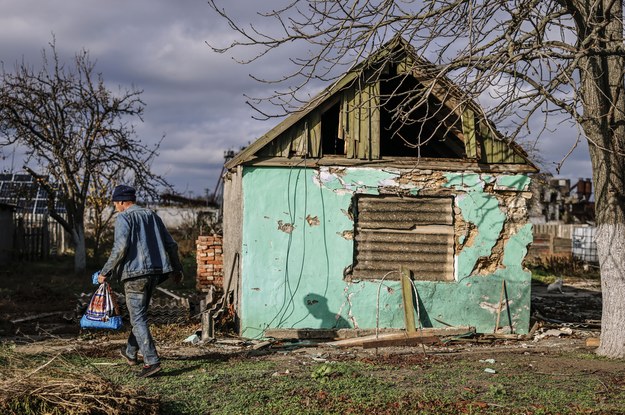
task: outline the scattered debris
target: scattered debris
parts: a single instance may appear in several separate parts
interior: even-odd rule
[[[570,323],[583,324],[593,324],[599,322],[601,318],[602,302],[602,297],[599,282],[592,284],[581,284],[572,286],[562,293],[557,290],[548,291],[548,285],[538,284],[532,284],[532,318],[537,321],[541,321],[556,324]]]
[[[34,320],[42,319],[47,317],[63,315],[64,313],[63,311],[60,311],[56,312],[51,312],[43,313],[31,316],[21,318],[10,320],[11,324],[16,324]]]
[[[256,344],[252,346],[252,350],[258,350],[266,348],[272,345],[272,342],[270,341],[261,341],[263,342],[256,343]]]
[[[200,343],[201,339],[200,338],[200,334],[199,336],[197,332],[188,337],[182,342],[186,343],[196,344]]]
[[[546,337],[553,337],[568,336],[572,335],[572,329],[568,327],[561,327],[563,328],[553,329],[548,329],[534,336],[534,341],[537,341]]]
[[[600,338],[598,337],[590,337],[586,339],[586,346],[589,347],[599,347],[600,343]]]
[[[424,344],[432,344],[441,343],[441,338],[437,336],[419,336],[417,337],[409,337],[397,339],[392,339],[370,340],[363,342],[362,347],[366,349],[369,348],[375,348],[397,346],[414,346]]]
[[[327,340],[331,339],[335,339],[339,337],[339,330],[335,329],[305,329],[272,328],[264,330],[264,336],[268,338],[281,339],[285,340],[288,339],[323,339]]]
[[[458,336],[466,335],[468,333],[475,334],[475,327],[465,327],[427,328],[421,329],[415,332],[401,332],[377,334],[349,339],[342,340],[326,343],[326,345],[338,347],[355,347],[353,346],[370,347],[397,346],[402,345],[410,345],[439,342],[443,337]]]
[[[168,295],[177,300],[186,300],[181,297],[175,294],[168,290],[161,287],[156,287],[156,289]]]

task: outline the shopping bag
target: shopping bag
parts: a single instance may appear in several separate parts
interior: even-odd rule
[[[120,329],[123,325],[117,302],[108,282],[103,282],[93,295],[85,313],[80,321],[81,328],[109,329],[116,330]]]

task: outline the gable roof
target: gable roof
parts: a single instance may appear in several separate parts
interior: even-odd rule
[[[224,166],[229,169],[241,164],[252,163],[267,155],[290,158],[294,155],[316,158],[322,157],[320,137],[316,137],[314,145],[310,146],[310,135],[321,136],[321,115],[334,105],[341,104],[341,111],[350,104],[354,108],[354,103],[346,103],[346,99],[359,102],[374,101],[375,95],[380,96],[380,76],[391,62],[402,68],[404,76],[416,79],[427,91],[425,100],[434,99],[449,113],[453,113],[456,121],[451,122],[448,116],[438,117],[438,121],[448,132],[452,131],[463,145],[463,161],[471,161],[482,170],[502,170],[500,165],[514,164],[517,171],[534,172],[539,171],[518,144],[505,140],[489,121],[476,115],[482,114],[481,108],[472,100],[466,98],[459,87],[447,78],[439,75],[436,67],[418,56],[412,46],[402,38],[397,36],[367,58],[354,66],[339,79],[315,97],[298,111],[292,114],[232,158]],[[382,160],[380,149],[380,99],[366,109],[366,116],[372,117],[364,138],[360,127],[356,125],[351,133],[349,146],[346,138],[346,158],[354,161],[342,160],[352,166],[356,158],[377,164]],[[351,124],[358,124],[359,117],[351,115]],[[346,121],[350,121],[350,116],[342,113]],[[334,159],[335,164],[342,164]]]

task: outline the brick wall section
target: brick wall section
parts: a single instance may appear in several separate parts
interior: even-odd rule
[[[197,289],[201,291],[207,291],[210,285],[223,290],[223,264],[222,235],[212,235],[210,236],[199,236],[196,242],[197,279],[196,284]]]

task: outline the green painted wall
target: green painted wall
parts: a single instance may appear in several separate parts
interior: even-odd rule
[[[264,329],[270,327],[295,328],[345,328],[404,327],[400,284],[396,281],[344,281],[344,269],[353,263],[353,222],[348,213],[354,193],[378,194],[380,188],[393,189],[416,196],[420,190],[417,186],[398,182],[401,172],[390,170],[384,171],[367,168],[324,169],[245,167],[243,179],[243,237],[241,261],[242,270],[240,315],[242,336],[253,338],[261,337]],[[445,190],[454,189],[456,207],[461,210],[464,220],[478,228],[470,246],[464,246],[456,258],[456,282],[415,282],[420,302],[418,317],[424,326],[441,327],[445,324],[475,326],[479,332],[493,332],[502,288],[502,280],[506,281],[509,315],[516,333],[526,333],[529,327],[530,285],[531,275],[520,266],[532,237],[530,225],[521,226],[505,240],[503,265],[488,275],[472,275],[477,261],[491,252],[506,221],[506,214],[500,209],[497,196],[484,190],[486,184],[500,185],[509,190],[526,190],[526,176],[500,176],[450,173],[445,176]],[[501,313],[501,326],[508,325],[508,309]]]

